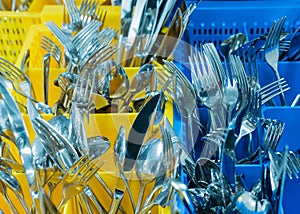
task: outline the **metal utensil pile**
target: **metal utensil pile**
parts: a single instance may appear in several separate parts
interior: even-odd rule
[[[61,29],[50,21],[45,24],[64,47],[65,71],[58,76],[55,83],[61,90],[61,94],[54,108],[48,106],[47,99],[48,93],[45,89],[44,102],[38,102],[32,89],[31,81],[23,71],[4,59],[0,59],[0,117],[0,191],[12,212],[56,213],[66,211],[70,203],[76,204],[75,211],[85,213],[147,213],[154,207],[170,207],[172,213],[184,211],[188,213],[278,213],[282,208],[282,200],[286,176],[298,178],[300,169],[300,151],[289,151],[287,145],[283,151],[276,150],[285,127],[284,123],[273,118],[261,118],[262,108],[276,96],[281,96],[284,105],[284,92],[290,89],[288,83],[276,73],[280,50],[287,50],[286,43],[281,42],[282,26],[285,18],[275,21],[267,36],[246,43],[242,35],[235,35],[229,38],[218,51],[212,43],[204,43],[201,47],[191,48],[189,59],[192,82],[188,80],[178,65],[167,58],[172,54],[176,45],[168,40],[169,36],[180,39],[187,25],[188,18],[199,2],[181,10],[176,7],[178,1],[159,1],[154,4],[146,1],[122,1],[121,30],[118,49],[112,45],[118,31],[101,27],[105,19],[105,12],[99,12],[97,2],[84,0],[79,11],[74,2],[65,0],[65,4],[71,21]],[[136,112],[136,117],[127,134],[124,127],[120,126],[113,145],[106,136],[87,137],[86,125],[92,115],[105,112],[113,113]],[[49,84],[50,57],[60,64],[62,52],[57,44],[44,35],[41,45],[47,52],[43,59],[44,88],[48,90]],[[260,85],[255,55],[263,48],[267,63],[274,69],[277,79],[267,85]],[[107,162],[102,158],[111,146],[113,150],[117,181],[113,188],[99,171]],[[260,177],[250,189],[243,177],[235,169],[246,164],[257,164],[260,170]],[[174,130],[165,114],[167,101],[174,104],[180,116],[181,130]],[[29,133],[21,112],[28,112],[36,137],[32,143],[29,139]],[[23,189],[14,173],[24,173],[30,189]],[[122,66],[138,66],[139,70],[131,80]],[[6,189],[11,189],[23,207],[16,207]],[[107,194],[110,204],[100,196],[95,184]],[[53,118],[47,122],[40,113],[53,113]],[[202,109],[208,112],[208,123],[203,122]],[[32,204],[26,203],[25,196],[31,194]],[[10,147],[16,148],[19,154],[12,154]],[[167,25],[169,30],[163,35],[159,35]],[[133,187],[130,183],[136,179],[139,185]],[[126,194],[128,203],[122,203]],[[293,50],[292,59],[297,51]],[[257,46],[257,41],[264,43]],[[224,57],[223,63],[219,53]]]

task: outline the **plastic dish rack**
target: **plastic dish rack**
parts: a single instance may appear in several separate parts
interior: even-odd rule
[[[190,18],[190,22],[187,29],[185,41],[189,41],[190,45],[199,47],[200,45],[208,42],[213,43],[218,49],[220,44],[232,34],[242,33],[246,34],[248,41],[258,36],[267,33],[273,22],[281,17],[286,16],[286,21],[283,29],[288,32],[293,33],[300,24],[300,2],[292,1],[281,2],[279,1],[260,1],[205,1],[201,2]],[[263,117],[281,120],[285,123],[285,129],[278,147],[278,151],[282,151],[285,145],[289,145],[289,150],[296,150],[300,148],[300,143],[298,143],[296,134],[299,130],[300,107],[267,107],[262,110]],[[300,89],[299,85],[300,77],[300,62],[279,62],[279,69],[280,75],[285,78],[291,89],[284,93],[290,106],[297,94],[300,94]],[[297,194],[300,190],[300,180],[295,178],[290,180],[287,176],[286,180],[283,198],[283,206],[284,212],[288,214],[295,213],[299,208],[299,200],[297,200]],[[260,177],[260,166],[255,164],[250,165],[241,165],[236,167],[236,172],[244,175],[247,190],[254,184]],[[264,61],[258,63],[259,75],[259,79],[262,86],[276,80],[272,70]],[[183,50],[180,46],[176,51],[175,58],[177,62],[184,62],[179,65],[190,80],[190,72],[188,69],[187,49]],[[174,107],[174,126],[177,131],[182,130],[186,130],[182,126],[180,117]],[[207,121],[207,112],[199,109],[200,118],[204,125]],[[274,101],[278,104],[280,104],[278,96]]]
[[[61,50],[63,50],[63,46],[51,32],[44,23],[42,24],[32,25],[28,31],[28,35],[25,40],[21,50],[18,58],[16,61],[16,65],[19,67],[22,61],[22,57],[28,48],[30,51],[30,57],[29,68],[42,68],[42,62],[44,54],[46,53],[40,46],[42,36],[44,35],[48,37],[61,47]],[[106,20],[103,25],[103,28],[108,27],[115,29],[120,29],[120,7],[106,6],[101,6],[101,8],[107,12]],[[63,16],[62,9],[63,11],[63,6],[56,6],[60,8],[60,12],[59,16]],[[51,60],[51,66],[57,66],[53,60]],[[58,26],[61,27],[62,25],[62,21]]]
[[[61,25],[63,18],[63,7],[56,5],[43,5],[44,0],[39,2],[41,3],[37,4],[31,5],[32,6],[28,12],[19,12],[3,11],[0,12],[0,56],[14,63],[16,62],[21,50],[27,35],[30,26],[36,24],[40,24],[48,20],[53,20],[56,24]],[[30,11],[35,11],[33,12],[29,12]]]
[[[188,27],[188,33],[191,45],[198,46],[202,43],[211,42],[218,48],[222,41],[223,41],[231,35],[238,33],[244,33],[247,37],[250,40],[260,35],[268,32],[274,20],[276,20],[286,15],[286,22],[285,20],[284,30],[290,32],[294,32],[296,27],[300,25],[300,4],[293,1],[224,1],[202,1],[199,5],[190,18],[190,23]]]
[[[126,133],[129,133],[131,127],[138,113],[105,113],[101,114],[90,114],[89,124],[86,124],[87,137],[96,136],[104,136],[108,138],[111,143],[109,150],[100,157],[107,162],[98,170],[102,178],[111,190],[113,192],[117,182],[117,177],[116,172],[118,171],[114,163],[114,143],[121,125],[125,127]],[[33,87],[37,94],[36,98],[40,101],[43,101],[43,73],[41,68],[28,69],[28,75],[32,82]],[[53,81],[60,73],[65,72],[65,69],[60,69],[54,68],[50,70],[49,98],[49,102],[52,106],[55,101],[59,98],[61,88],[54,86]],[[95,192],[96,196],[107,211],[111,203],[111,199],[99,183],[93,178],[89,185]],[[14,174],[19,181],[24,192],[24,196],[27,204],[30,206],[32,202],[26,178],[25,173],[16,173]],[[140,186],[137,178],[133,176],[127,178],[130,180],[129,184],[133,192],[135,203],[137,202]],[[23,118],[30,138],[30,142],[34,141],[36,135],[32,126],[28,115],[23,113]],[[173,104],[168,102],[166,105],[165,115],[172,124],[173,121]],[[64,213],[78,213],[74,204],[74,200],[70,200]],[[56,206],[61,198],[61,189],[58,187],[53,194],[52,199]],[[128,208],[125,213],[133,213],[130,207],[126,207],[130,202],[128,193],[126,193],[122,201],[122,206]],[[138,68],[125,68],[125,69],[130,81],[138,70]],[[167,208],[163,209],[155,206],[151,211],[160,214],[169,213]],[[17,198],[14,202],[19,213],[24,213],[23,207],[18,205],[18,201]],[[6,203],[0,206],[4,213],[10,213],[10,210]],[[18,154],[18,150],[14,144],[10,144],[12,154]],[[146,189],[145,195],[149,194],[154,185],[154,181]],[[45,120],[51,119],[54,115],[42,115]],[[0,201],[4,201],[3,195],[0,193]],[[10,191],[9,196],[14,197]],[[13,155],[18,159],[19,155]]]

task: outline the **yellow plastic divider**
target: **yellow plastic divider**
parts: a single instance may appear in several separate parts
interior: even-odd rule
[[[119,114],[114,113],[110,114],[95,114],[90,116],[89,123],[87,127],[87,137],[92,136],[103,135],[105,136],[108,131],[109,135],[108,137],[113,143],[121,124],[126,128],[131,127],[131,125],[136,116],[136,113],[123,114],[125,113]],[[32,82],[33,89],[37,95],[36,100],[43,102],[44,98],[43,73],[41,69],[29,69],[28,75]],[[54,85],[54,81],[59,75],[61,73],[65,71],[64,69],[51,69],[49,75],[49,95],[48,100],[50,106],[54,106],[60,96],[61,90],[60,88]],[[166,115],[172,124],[173,122],[173,103],[167,101],[166,108]],[[125,68],[125,71],[128,76],[130,82],[138,70],[138,68]],[[33,142],[35,135],[29,121],[25,120],[27,125],[30,137],[31,142]],[[113,162],[112,155],[113,148],[111,148],[111,151],[106,154],[109,163]],[[108,166],[107,170],[112,170],[111,166]]]
[[[57,0],[34,0],[30,5],[29,10],[28,8],[28,12],[41,12],[44,6],[47,5],[58,5],[57,2]]]
[[[30,51],[30,63],[29,68],[42,68],[42,61],[43,57],[46,53],[40,46],[42,35],[46,36],[53,40],[54,42],[60,46],[62,51],[64,50],[62,45],[51,32],[44,24],[36,23],[39,25],[32,25],[28,31],[27,36],[25,40],[16,63],[19,67],[22,61],[22,57],[28,48]],[[107,11],[106,19],[103,25],[103,28],[109,27],[115,29],[120,29],[120,7],[112,6],[101,6],[100,8]],[[47,9],[47,13],[44,13],[43,19],[43,23],[54,18],[56,11],[52,10],[53,6],[49,6],[45,8]],[[60,8],[60,18],[63,18],[62,12],[63,8],[62,6],[55,6]],[[54,60],[50,66],[56,66]],[[60,28],[62,25],[62,19],[61,21],[58,25]],[[61,65],[65,64],[63,62],[63,56]]]

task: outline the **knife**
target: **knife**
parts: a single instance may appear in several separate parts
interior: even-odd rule
[[[140,149],[144,141],[145,136],[149,127],[152,116],[153,113],[158,106],[162,96],[162,93],[159,93],[150,98],[150,99],[144,106],[139,113],[136,118],[132,126],[127,139],[127,148],[123,169],[125,171],[131,171],[135,164],[135,160],[136,160]]]

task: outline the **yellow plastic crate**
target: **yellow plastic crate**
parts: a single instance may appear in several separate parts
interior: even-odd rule
[[[119,128],[123,125],[126,131],[127,136],[129,132],[137,113],[127,113],[117,114],[111,113],[113,114],[90,114],[89,124],[86,123],[87,137],[96,136],[106,136],[110,141],[111,145],[109,149],[102,157],[102,159],[107,161],[101,169],[100,175],[110,188],[113,191],[116,185],[117,179],[116,175],[117,169],[114,163],[114,157],[113,148],[118,132]],[[43,74],[41,69],[29,69],[28,75],[32,81],[33,87],[35,89],[38,101],[43,101]],[[52,106],[57,100],[61,90],[53,84],[54,79],[62,72],[64,72],[64,69],[51,69],[50,71],[49,104]],[[97,190],[95,194],[106,210],[110,207],[111,200],[103,189],[103,187],[93,180],[90,187]],[[32,203],[26,178],[24,173],[19,174],[14,174],[20,182],[28,205]],[[31,125],[30,120],[28,115],[22,114],[28,131],[31,143],[33,143],[35,137],[35,133]],[[136,203],[139,191],[139,181],[133,176],[130,181],[130,184]],[[166,106],[166,115],[172,124],[173,122],[173,104],[168,102]],[[122,206],[128,209],[128,213],[133,213],[130,206],[129,195],[126,193],[122,201]],[[124,68],[130,80],[137,71],[138,68]],[[20,213],[24,213],[15,196],[10,192],[9,195],[13,200]],[[67,213],[76,212],[73,199],[68,204]],[[20,160],[17,149],[14,145],[10,145],[12,153],[15,154],[17,160]],[[167,211],[156,207],[152,209],[152,213],[168,213]],[[59,189],[54,193],[57,204],[61,197],[61,193]],[[5,202],[1,208],[5,213],[10,213],[9,208]],[[151,185],[148,185],[145,194],[144,200],[151,190]],[[52,118],[52,115],[44,115],[44,119],[48,120]],[[2,197],[0,194],[0,200],[4,200]]]
[[[61,51],[63,48],[59,41],[56,38],[47,27],[43,24],[44,25],[35,25],[31,26],[29,30],[25,41],[18,58],[16,62],[17,67],[18,65],[19,67],[22,61],[22,58],[27,49],[31,50],[30,51],[30,60],[29,67],[32,68],[42,68],[42,61],[43,57],[46,53],[40,46],[42,35],[44,35],[50,38],[57,43],[61,47]],[[120,7],[112,6],[101,6],[102,9],[107,11],[106,19],[104,23],[103,28],[108,27],[116,29],[120,29]],[[51,60],[52,62],[51,66],[57,66],[54,61],[55,60]],[[52,20],[50,16],[48,20]],[[61,26],[61,23],[60,25],[57,26]]]
[[[36,24],[40,24],[45,22],[51,19],[59,26],[63,23],[63,6],[57,6],[53,5],[49,6],[47,5],[39,12],[19,12],[1,11],[0,14],[0,56],[8,60],[14,64],[17,60],[24,43],[30,26]]]

